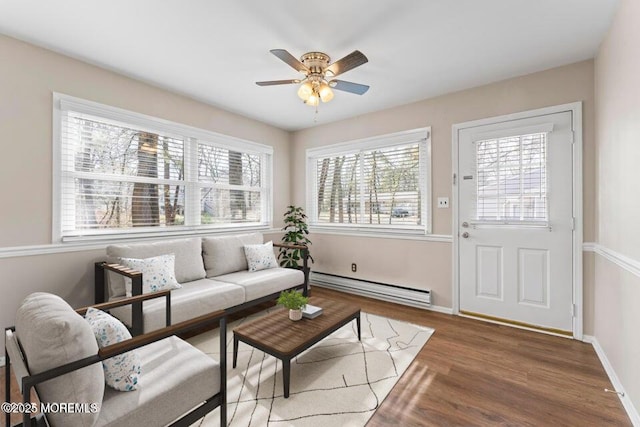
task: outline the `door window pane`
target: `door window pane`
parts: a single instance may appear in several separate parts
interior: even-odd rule
[[[476,141],[477,184],[476,201],[476,217],[477,221],[510,223],[527,222],[546,222],[548,217],[547,203],[546,156],[547,133],[542,133]]]

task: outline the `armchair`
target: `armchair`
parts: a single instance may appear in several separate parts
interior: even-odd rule
[[[74,310],[60,298],[47,293],[35,293],[26,298],[19,310],[15,327],[5,328],[5,382],[6,402],[10,401],[10,362],[13,366],[23,398],[23,408],[35,409],[29,405],[32,387],[44,404],[62,404],[77,405],[70,409],[54,405],[56,410],[32,418],[30,411],[25,411],[21,426],[40,425],[45,417],[50,426],[122,426],[139,425],[162,426],[188,426],[220,406],[220,426],[226,426],[226,314],[220,310],[98,349],[91,327],[82,317],[88,308]],[[101,361],[136,349],[142,365],[142,375],[137,390],[124,392],[105,387]],[[216,324],[220,326],[220,360],[217,362],[174,335]],[[170,291],[161,291],[92,306],[97,309],[105,310],[124,305],[141,303],[146,300],[164,297],[167,303],[167,325],[170,325]],[[6,425],[10,426],[10,414],[6,413]]]

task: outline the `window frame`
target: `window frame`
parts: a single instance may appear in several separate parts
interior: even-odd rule
[[[427,236],[432,234],[432,204],[431,200],[432,190],[431,126],[414,129],[333,144],[321,147],[306,149],[306,209],[309,220],[310,229],[317,232],[327,232],[343,234],[370,235],[421,236]],[[418,142],[420,146],[420,190],[423,195],[422,200],[422,225],[408,226],[396,224],[370,224],[318,223],[317,203],[318,187],[316,168],[318,160],[323,158],[393,147]]]
[[[59,93],[53,92],[52,185],[52,242],[57,243],[120,240],[133,238],[199,235],[223,232],[266,230],[272,228],[273,214],[273,147],[266,145],[123,109]],[[111,122],[118,125],[125,124],[135,129],[179,138],[184,141],[185,164],[190,155],[191,170],[185,166],[185,175],[181,183],[190,194],[185,193],[185,211],[188,204],[191,208],[189,215],[185,212],[185,225],[177,225],[169,227],[142,227],[135,229],[128,228],[124,229],[86,230],[76,234],[64,234],[63,229],[63,188],[64,183],[63,158],[63,121],[69,111],[98,117],[106,123]],[[262,203],[261,221],[243,224],[234,223],[214,224],[200,224],[199,191],[203,183],[198,180],[198,147],[199,143],[240,152],[261,155],[261,186],[257,187],[265,199]]]

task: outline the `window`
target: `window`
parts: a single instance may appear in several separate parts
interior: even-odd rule
[[[546,223],[547,219],[546,147],[547,137],[546,133],[531,134],[481,140],[476,142],[477,176],[476,218],[479,222],[518,223]]]
[[[308,210],[311,226],[375,232],[411,232],[424,234],[429,232],[429,220],[430,129],[426,128],[307,150],[309,190]]]
[[[54,240],[69,240],[136,233],[190,233],[217,228],[264,227],[270,224],[270,177],[272,148],[264,145],[241,140],[62,95],[55,94],[54,107],[57,139],[54,144],[57,162],[54,166],[56,186],[54,205]]]

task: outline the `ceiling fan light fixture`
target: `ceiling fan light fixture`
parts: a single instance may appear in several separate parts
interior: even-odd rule
[[[319,96],[315,93],[312,93],[307,99],[305,102],[307,105],[314,106],[318,106],[320,100]]]
[[[307,81],[300,86],[297,92],[297,94],[302,100],[306,102],[308,99],[313,93],[313,88],[310,82]]]
[[[334,93],[326,82],[322,82],[320,86],[319,91],[319,95],[322,102],[326,103],[332,100],[334,96]]]
[[[303,79],[276,80],[255,82],[260,86],[268,86],[288,84],[300,84],[296,94],[306,104],[317,108],[320,102],[326,103],[331,101],[335,95],[333,89],[360,95],[364,94],[369,88],[368,86],[346,81],[333,79],[335,77],[361,65],[369,61],[366,56],[357,50],[337,61],[332,64],[329,56],[321,52],[308,52],[301,56],[299,61],[285,49],[274,49],[270,52],[297,71],[305,75]],[[328,76],[332,77],[330,81],[326,81]]]

